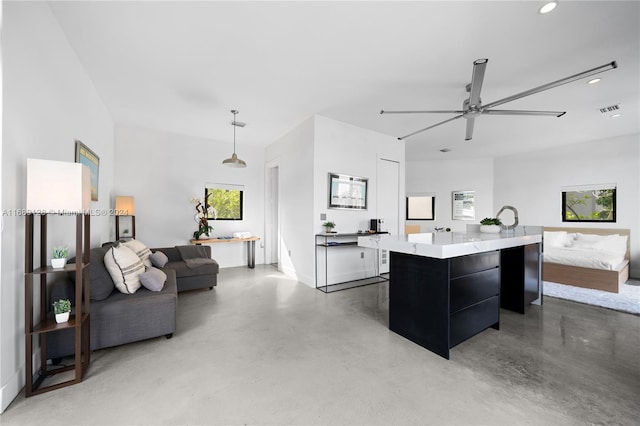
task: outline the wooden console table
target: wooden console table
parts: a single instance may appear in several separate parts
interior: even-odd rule
[[[196,245],[218,243],[241,242],[246,242],[247,244],[248,254],[247,265],[250,269],[255,267],[255,242],[261,239],[258,237],[249,237],[247,238],[232,238],[222,239],[218,238],[204,239],[191,239],[190,242]]]

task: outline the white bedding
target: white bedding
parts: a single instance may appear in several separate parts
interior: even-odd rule
[[[569,247],[545,247],[544,252],[544,262],[554,263],[582,267],[606,270],[617,270],[624,260],[624,254],[614,253],[596,250],[580,249]]]

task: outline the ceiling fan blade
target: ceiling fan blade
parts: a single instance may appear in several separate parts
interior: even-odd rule
[[[479,105],[480,103],[480,92],[482,87],[485,71],[487,65],[488,59],[479,59],[473,62],[473,69],[472,78],[469,91],[470,92],[469,103],[470,106]]]
[[[612,62],[574,75],[543,85],[537,87],[505,98],[482,106],[486,109],[490,108],[528,96],[562,85],[593,75],[609,70],[617,68],[616,60]]]
[[[494,115],[515,115],[538,116],[551,116],[560,117],[566,114],[566,111],[538,111],[516,110],[495,110],[483,110],[481,114]]]
[[[468,118],[467,116],[466,132],[465,141],[468,141],[472,139],[474,127],[475,118]]]
[[[403,140],[407,138],[415,135],[422,132],[452,121],[462,117],[464,115],[459,115],[452,118],[443,121],[425,128],[419,130],[401,137],[398,137],[398,140]]]
[[[418,113],[416,114],[429,113],[440,113],[457,114],[461,114],[465,111],[459,110],[414,110],[394,111],[382,110],[381,109],[380,114],[413,114]]]

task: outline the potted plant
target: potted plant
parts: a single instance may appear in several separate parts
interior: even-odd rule
[[[485,218],[480,221],[480,232],[489,233],[497,233],[501,232],[501,227],[502,223],[499,218]]]
[[[213,227],[209,225],[208,218],[217,219],[217,212],[215,208],[211,206],[206,207],[203,199],[195,197],[190,201],[195,205],[196,211],[195,220],[198,225],[198,230],[193,233],[194,239],[199,239],[204,234],[206,239],[211,237],[210,233],[213,231]]]
[[[326,229],[326,233],[334,233],[333,228],[335,228],[336,224],[332,221],[328,221],[322,224]]]
[[[69,251],[67,247],[55,247],[52,252],[52,267],[57,269],[64,268],[69,254]]]
[[[69,299],[60,299],[53,302],[54,311],[55,315],[55,319],[57,323],[63,323],[68,321],[71,310],[71,303]]]

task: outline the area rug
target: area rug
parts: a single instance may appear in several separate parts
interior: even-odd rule
[[[640,313],[640,281],[636,280],[630,280],[625,284],[621,285],[617,294],[598,290],[582,288],[573,286],[544,281],[543,286],[543,295],[598,306],[639,315]]]

